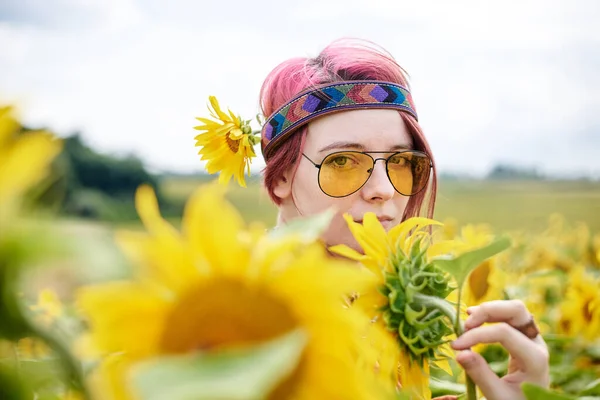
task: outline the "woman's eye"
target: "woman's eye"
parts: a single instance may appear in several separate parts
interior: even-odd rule
[[[409,162],[403,157],[398,156],[396,157],[392,157],[389,162],[395,165],[398,165],[403,166],[401,165],[405,165]]]
[[[354,156],[346,154],[340,154],[333,156],[324,163],[333,167],[344,168],[348,168],[354,166],[358,164],[358,160]]]
[[[348,162],[349,161],[347,156],[336,156],[331,162],[337,166],[343,166],[347,164]]]

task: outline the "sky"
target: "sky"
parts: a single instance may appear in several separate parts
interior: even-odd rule
[[[275,66],[289,57],[314,56],[334,39],[348,36],[370,40],[386,48],[410,74],[412,91],[421,124],[432,147],[440,172],[483,175],[498,163],[509,163],[563,176],[578,175],[600,176],[600,0],[514,0],[492,1],[470,0],[305,0],[301,2],[256,0],[205,1],[169,0],[0,0],[0,103],[16,103],[23,121],[30,126],[50,128],[62,137],[79,131],[87,143],[101,152],[138,155],[152,170],[193,173],[202,170],[194,145],[196,116],[205,116],[208,95],[216,95],[220,102],[249,120],[259,111],[258,94],[263,80]],[[254,167],[264,165],[260,156]]]

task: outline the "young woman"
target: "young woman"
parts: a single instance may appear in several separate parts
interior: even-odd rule
[[[263,115],[268,117],[262,130],[262,149],[266,164],[264,180],[267,191],[279,210],[279,224],[283,224],[299,216],[309,216],[334,206],[338,213],[323,238],[326,245],[346,244],[359,250],[342,216],[346,212],[359,223],[366,212],[374,212],[387,230],[407,218],[421,213],[433,217],[437,183],[436,169],[432,151],[420,127],[405,72],[387,52],[367,42],[342,40],[332,43],[315,58],[293,58],[282,63],[269,74],[261,88],[260,99]],[[519,301],[495,301],[472,308],[465,324],[468,331],[453,343],[453,348],[463,350],[456,358],[483,392],[487,400],[525,399],[519,385],[525,381],[547,387],[549,380],[548,352],[528,310]],[[479,343],[501,343],[512,356],[508,374],[499,379],[480,356],[467,349]],[[497,324],[481,326],[486,322],[501,322]]]

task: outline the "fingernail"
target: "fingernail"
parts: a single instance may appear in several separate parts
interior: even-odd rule
[[[467,314],[471,315],[474,310],[474,307],[468,307],[466,310]]]

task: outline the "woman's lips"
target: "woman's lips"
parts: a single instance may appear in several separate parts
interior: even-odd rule
[[[377,216],[378,220],[385,229],[388,230],[394,226],[394,220],[392,217],[385,215],[381,215],[383,216]],[[354,221],[358,223],[363,224],[363,219],[355,219]]]

